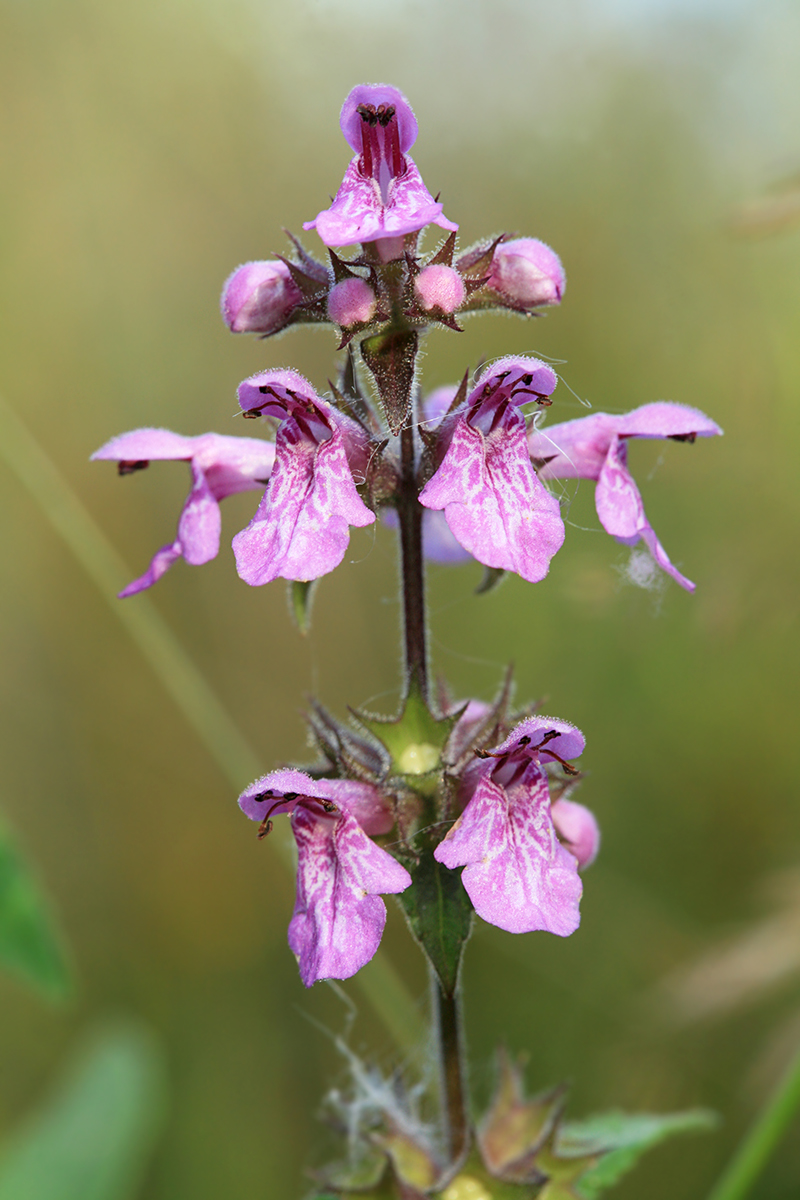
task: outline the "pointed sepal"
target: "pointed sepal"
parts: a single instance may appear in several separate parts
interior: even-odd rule
[[[386,1134],[374,1136],[375,1143],[386,1151],[389,1156],[396,1178],[404,1184],[425,1193],[433,1188],[440,1174],[440,1167],[425,1146],[400,1129],[395,1129]]]
[[[498,1084],[489,1110],[478,1127],[477,1138],[483,1160],[492,1175],[513,1182],[534,1182],[545,1177],[535,1157],[552,1136],[563,1111],[567,1090],[561,1085],[531,1099],[526,1099],[521,1064],[512,1061],[504,1049],[498,1056]]]
[[[411,687],[399,715],[389,717],[352,710],[356,720],[381,742],[391,757],[393,774],[409,777],[424,776],[437,770],[440,764],[442,751],[458,718],[458,714],[450,713],[440,717],[433,713],[416,687]]]

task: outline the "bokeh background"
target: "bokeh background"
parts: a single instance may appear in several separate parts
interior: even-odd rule
[[[543,238],[561,253],[570,280],[563,308],[534,323],[487,316],[430,337],[423,369],[428,386],[453,381],[481,356],[536,351],[562,361],[557,419],[584,414],[578,397],[615,412],[663,397],[703,408],[725,428],[724,440],[632,445],[632,461],[653,525],[698,592],[635,588],[625,578],[626,553],[597,527],[591,485],[570,486],[568,542],[539,586],[513,579],[477,598],[478,566],[431,570],[433,656],[458,696],[495,694],[506,660],[514,658],[519,699],[537,697],[588,735],[581,799],[596,811],[605,832],[602,857],[586,876],[582,929],[566,942],[541,933],[518,938],[479,924],[464,972],[471,1067],[479,1096],[487,1093],[496,1043],[528,1053],[531,1086],[571,1079],[574,1115],[614,1106],[657,1111],[706,1104],[725,1117],[719,1132],[659,1149],[617,1193],[622,1198],[702,1197],[800,1037],[800,828],[797,717],[800,317],[800,69],[800,15],[792,3],[487,0],[225,0],[2,0],[1,391],[128,563],[131,579],[171,535],[186,488],[185,468],[167,464],[123,481],[87,456],[114,433],[144,425],[234,433],[235,384],[260,367],[294,365],[322,388],[333,369],[334,335],[311,328],[266,343],[229,336],[216,311],[221,282],[238,263],[284,250],[283,225],[298,232],[336,190],[349,154],[337,127],[339,104],[356,81],[390,80],[410,96],[421,126],[414,157],[466,243],[502,229]],[[49,1007],[21,982],[0,977],[0,1133],[38,1105],[77,1038],[98,1019],[135,1015],[153,1027],[167,1054],[172,1113],[140,1194],[148,1200],[243,1200],[301,1195],[322,1136],[314,1117],[322,1092],[345,1075],[330,1035],[342,1031],[346,1009],[328,987],[303,990],[285,940],[293,889],[278,855],[238,813],[234,792],[86,573],[9,466],[1,462],[2,812],[53,901],[78,979],[71,1003]],[[237,579],[229,550],[205,568],[175,567],[150,595],[265,764],[309,757],[299,713],[310,689],[340,714],[350,702],[390,710],[397,697],[397,606],[392,534],[356,530],[346,565],[319,585],[310,637],[291,626],[282,583],[252,591]],[[356,986],[345,985],[357,1008],[350,1044],[373,1062],[397,1061],[389,1034]],[[800,1140],[794,1131],[752,1194],[786,1200],[800,1189]],[[399,913],[391,909],[384,946],[421,1005],[426,981]],[[224,505],[226,538],[248,521],[254,502],[247,494]]]

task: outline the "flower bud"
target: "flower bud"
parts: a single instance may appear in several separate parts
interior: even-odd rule
[[[328,296],[328,315],[331,321],[342,327],[348,327],[359,324],[368,324],[375,314],[377,303],[374,290],[366,281],[359,277],[352,277],[341,281],[332,287]]]
[[[523,238],[500,243],[495,249],[487,281],[488,287],[499,293],[515,307],[521,309],[529,309],[544,305],[560,303],[566,286],[565,274],[559,258],[551,248],[538,239]]]
[[[293,309],[301,302],[302,295],[292,278],[289,268],[281,260],[249,262],[237,268],[224,284],[221,300],[221,310],[224,321],[233,332],[276,333],[286,325]]]
[[[600,831],[594,814],[583,805],[562,797],[551,806],[551,817],[557,832],[577,861],[582,870],[593,862],[598,852],[600,843]]]
[[[437,309],[451,315],[461,306],[466,296],[466,288],[460,274],[454,269],[444,264],[438,263],[424,267],[416,278],[414,285],[416,296],[422,308],[427,311]]]

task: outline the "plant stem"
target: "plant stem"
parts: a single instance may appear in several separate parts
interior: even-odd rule
[[[793,1060],[763,1110],[745,1136],[723,1174],[709,1196],[709,1200],[743,1200],[772,1155],[800,1106],[800,1047]]]
[[[434,1026],[438,1041],[443,1125],[443,1134],[451,1166],[461,1163],[469,1149],[469,1120],[464,1078],[461,1016],[458,987],[451,993],[445,992],[435,972],[431,969],[431,985]]]
[[[398,514],[400,527],[406,693],[415,688],[426,702],[428,697],[428,684],[423,555],[422,550],[422,509],[418,501],[414,428],[406,426],[401,433],[401,485],[398,500]]]

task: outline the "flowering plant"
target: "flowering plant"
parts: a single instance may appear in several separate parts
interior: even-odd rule
[[[308,721],[318,757],[310,766],[272,771],[246,788],[238,802],[264,838],[279,815],[288,815],[298,850],[297,895],[288,937],[305,985],[352,977],[376,954],[386,920],[385,895],[395,895],[430,966],[440,1101],[435,1123],[420,1118],[410,1097],[388,1088],[336,1101],[350,1135],[347,1158],[317,1172],[318,1196],[473,1199],[488,1197],[590,1200],[615,1182],[647,1147],[671,1133],[708,1124],[706,1113],[564,1121],[564,1089],[527,1100],[519,1066],[501,1055],[495,1097],[480,1121],[473,1118],[463,1045],[459,970],[475,916],[517,935],[541,929],[565,938],[578,928],[583,871],[598,853],[600,834],[593,813],[573,798],[585,737],[571,723],[513,703],[510,675],[492,702],[458,699],[429,679],[425,598],[425,557],[452,562],[471,556],[487,568],[486,588],[508,570],[535,584],[544,578],[566,535],[559,497],[548,485],[561,478],[593,478],[602,527],[624,544],[643,542],[655,563],[688,590],[694,587],[669,560],[650,525],[625,457],[629,437],[661,437],[687,442],[722,432],[708,416],[678,403],[649,403],[625,415],[596,413],[563,424],[542,422],[560,382],[552,366],[530,355],[504,357],[425,397],[418,379],[420,342],[436,325],[460,332],[462,315],[500,308],[525,317],[561,302],[567,282],[558,255],[540,240],[500,235],[459,252],[456,228],[427,189],[409,153],[418,127],[406,97],[388,85],[361,85],[344,100],[340,127],[354,154],[332,205],[306,224],[327,247],[327,264],[293,240],[292,256],[238,267],[224,285],[221,314],[232,331],[272,335],[298,323],[326,323],[336,328],[343,357],[337,382],[324,397],[295,369],[266,369],[239,384],[242,418],[264,423],[267,437],[180,436],[165,430],[138,430],[115,438],[95,453],[129,474],[160,458],[189,462],[193,481],[173,541],[157,551],[148,571],[120,593],[125,598],[152,586],[179,557],[196,566],[218,554],[221,499],[238,491],[261,492],[252,520],[232,539],[237,572],[251,587],[286,578],[300,622],[307,623],[312,584],[343,562],[351,527],[368,526],[381,514],[399,533],[403,616],[402,700],[396,714],[357,712],[346,723],[313,701]],[[426,255],[420,235],[433,224],[447,235]],[[336,251],[359,244],[347,258]]]

